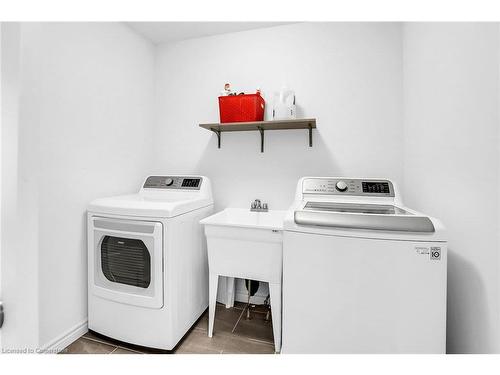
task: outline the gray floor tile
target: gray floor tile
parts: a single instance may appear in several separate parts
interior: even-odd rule
[[[132,344],[113,339],[99,334],[95,332],[89,331],[83,336],[86,340],[91,340],[109,345],[136,352],[139,354],[168,354],[172,352],[159,349],[145,347]]]
[[[127,349],[119,347],[118,346],[115,350],[110,353],[111,354],[143,354],[143,353],[136,351],[134,351]]]
[[[225,337],[223,344],[223,354],[274,354],[274,345],[267,343],[246,339],[239,336],[235,335],[231,337]]]
[[[117,347],[114,346],[91,340],[82,337],[77,340],[71,344],[60,353],[63,354],[108,354],[112,352]]]
[[[218,304],[216,311],[214,327],[214,335],[218,334],[229,335],[235,335],[269,343],[274,343],[271,317],[268,322],[265,319],[267,310],[258,307],[251,310],[251,319],[246,320],[246,310],[233,333],[232,330],[243,310],[244,305],[239,305],[234,308],[226,309],[224,305]],[[208,323],[208,313],[203,321],[205,329],[207,329]]]
[[[272,327],[271,318],[267,322],[265,319],[266,314],[256,313],[251,313],[251,319],[247,320],[245,315],[240,321],[235,329],[234,334],[245,337],[273,344],[274,342]]]
[[[204,354],[218,354],[222,352],[223,348],[224,340],[223,336],[216,336],[209,338],[206,332],[199,330],[192,329],[188,334],[181,342],[176,348],[175,353]]]
[[[185,336],[173,351],[167,351],[143,347],[125,343],[90,331],[81,338],[67,348],[67,352],[76,353],[100,353],[125,354],[141,353],[150,354],[218,354],[223,353],[254,354],[274,353],[272,326],[271,321],[265,321],[265,313],[268,309],[264,306],[255,306],[252,310],[251,319],[246,321],[246,314],[241,319],[234,333],[231,332],[245,304],[237,303],[234,308],[226,309],[225,305],[217,304],[213,338],[209,338],[207,334],[208,330],[208,311],[196,322],[194,326]]]
[[[116,346],[118,345],[114,345],[113,340],[101,335],[96,334],[94,333],[95,332],[89,331],[82,337],[84,338],[95,341],[105,343],[103,344],[107,344]]]
[[[93,338],[95,339],[99,337],[99,336],[94,333],[93,331],[89,330],[81,337],[89,338]]]

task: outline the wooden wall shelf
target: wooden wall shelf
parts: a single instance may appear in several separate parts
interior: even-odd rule
[[[214,132],[218,138],[218,149],[221,145],[221,133],[224,132],[247,131],[259,131],[261,135],[261,152],[264,152],[264,132],[267,130],[278,130],[301,129],[308,129],[309,133],[309,146],[312,147],[312,129],[316,128],[316,119],[295,119],[293,120],[281,120],[271,121],[249,122],[225,123],[216,123],[200,124],[199,126],[203,128]]]

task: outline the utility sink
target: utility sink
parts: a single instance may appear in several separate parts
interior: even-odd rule
[[[252,212],[248,209],[228,208],[200,221],[205,227],[205,234],[207,238],[208,250],[209,272],[216,272],[222,276],[236,277],[268,282],[281,283],[282,255],[282,233],[283,221],[286,211]]]
[[[267,212],[253,212],[247,209],[239,208],[228,208],[224,210],[200,221],[201,224],[212,226],[237,227],[244,228],[277,230],[281,231],[283,227],[283,222],[286,211],[271,210]]]
[[[217,291],[219,276],[226,276],[230,296],[234,302],[234,278],[250,279],[269,283],[275,351],[279,353],[281,345],[281,290],[282,268],[282,235],[283,221],[286,211],[252,212],[248,209],[228,208],[199,222],[205,226],[205,234],[207,238],[209,270],[209,323],[208,336],[212,337]]]

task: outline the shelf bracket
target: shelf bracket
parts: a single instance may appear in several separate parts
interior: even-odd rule
[[[218,140],[218,147],[220,150],[221,146],[221,131],[217,129],[213,128],[209,129],[214,132],[217,136]]]
[[[310,123],[308,127],[309,131],[309,147],[312,147],[312,126]]]
[[[258,127],[259,133],[260,131],[261,139],[261,153],[265,152],[264,151],[264,129],[262,127]]]

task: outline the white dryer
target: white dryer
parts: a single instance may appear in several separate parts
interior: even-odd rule
[[[199,221],[213,213],[213,201],[209,178],[199,176],[149,176],[137,194],[98,199],[91,203],[88,210],[88,323],[91,330],[115,339],[138,345],[167,350],[172,349],[206,309],[208,305],[208,266],[206,244]]]
[[[391,181],[382,179],[305,177],[298,182],[295,201],[287,214],[284,224],[283,265],[283,308],[282,353],[444,353],[446,341],[446,303],[447,245],[444,229],[440,221],[403,206],[399,192]]]

